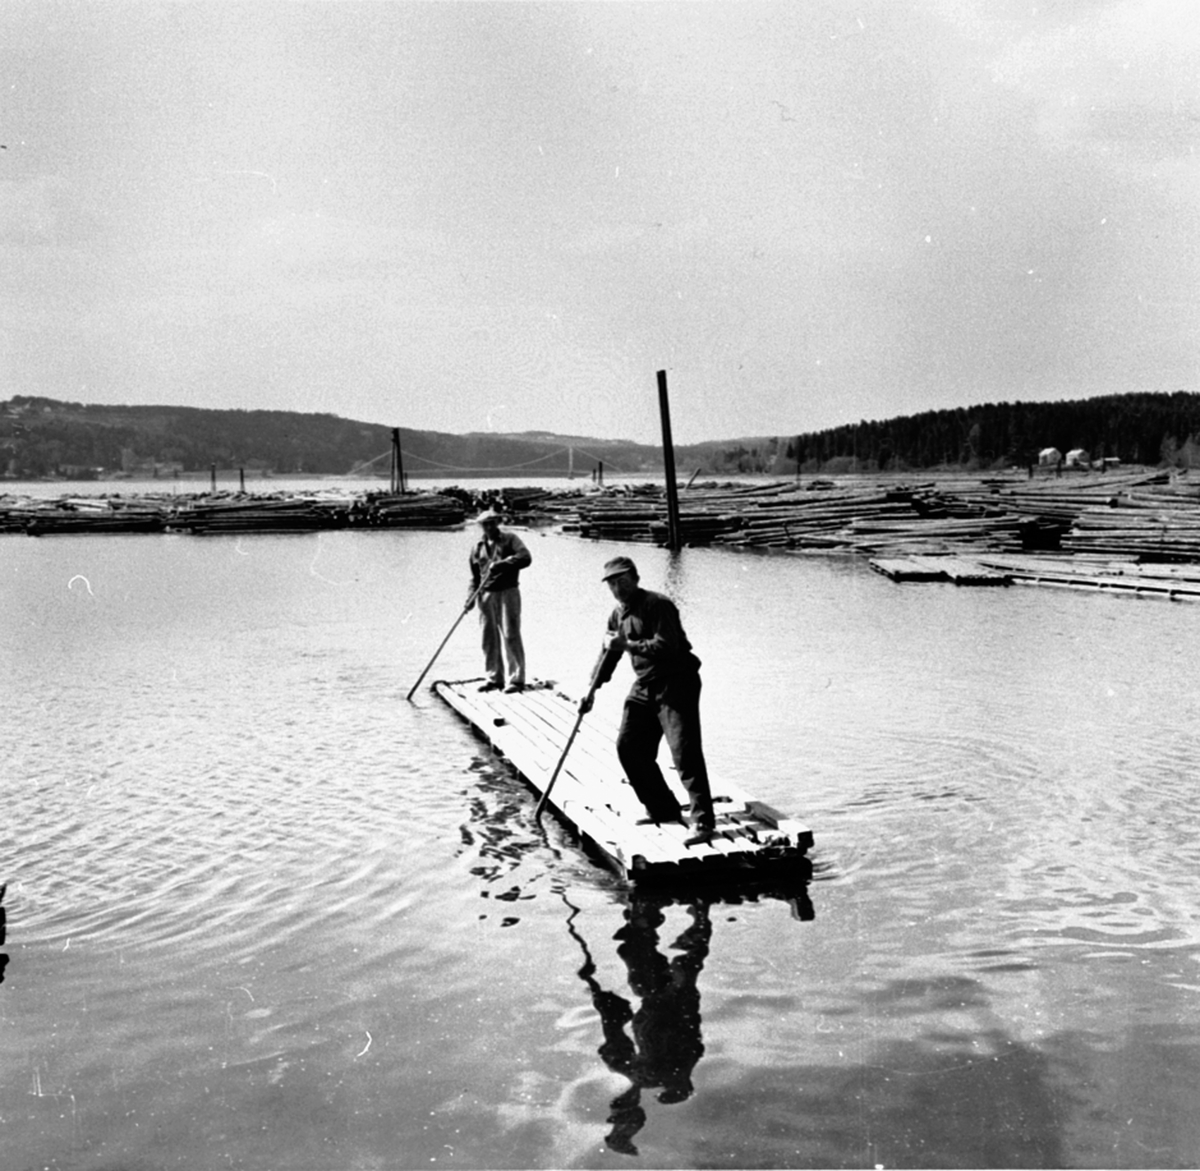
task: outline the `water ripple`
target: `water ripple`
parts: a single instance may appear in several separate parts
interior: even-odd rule
[[[4,795],[9,967],[2,990],[15,1090],[0,1091],[8,1142],[24,1135],[15,1163],[68,1162],[86,1141],[111,1165],[161,1164],[167,1156],[126,1119],[153,1114],[172,1155],[195,1149],[179,1118],[212,1140],[204,1158],[254,1169],[301,1164],[336,1134],[344,1165],[433,1160],[460,1141],[461,1165],[595,1163],[618,1098],[631,1092],[633,1066],[611,1067],[623,1005],[655,1034],[646,974],[687,956],[692,905],[666,901],[655,940],[630,929],[634,899],[556,823],[534,824],[530,790],[429,692],[403,697],[457,613],[465,535],[389,533],[310,541],[21,543],[6,552],[18,572],[4,579]],[[673,582],[705,668],[704,720],[711,769],[814,827],[813,880],[795,906],[771,891],[705,905],[711,932],[696,980],[703,1030],[693,1098],[666,1104],[645,1094],[644,1152],[670,1166],[703,1161],[714,1109],[740,1110],[725,1091],[753,1085],[798,1135],[829,1102],[795,1098],[792,1084],[917,1085],[930,1052],[986,1072],[1007,1052],[1027,1052],[1031,1097],[1063,1084],[1086,1105],[1069,1125],[1134,1115],[1127,1088],[1150,1064],[1118,1075],[1096,1054],[1122,1052],[1131,1018],[1168,1028],[1189,1017],[1200,980],[1200,799],[1194,781],[1200,714],[1189,680],[1200,611],[1106,603],[1051,593],[898,588],[861,567],[690,550],[681,561],[650,547],[638,554],[645,578]],[[593,581],[608,549],[533,535],[528,642],[539,673],[585,677],[608,603],[563,581]],[[463,631],[438,663],[447,678],[478,672],[478,638]],[[754,1137],[732,1139],[730,1160],[758,1166],[780,1152]],[[1034,1074],[1067,1035],[1090,1040],[1043,1083]],[[51,1129],[51,1093],[78,1103],[77,1136]],[[622,682],[599,695],[596,720],[619,717]],[[1171,1066],[1181,1085],[1197,1047],[1190,1039]],[[69,596],[60,583],[86,574],[95,596]],[[848,1139],[830,1153],[863,1162]]]

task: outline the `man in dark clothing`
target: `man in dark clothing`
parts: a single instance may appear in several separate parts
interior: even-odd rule
[[[612,1101],[607,1121],[612,1128],[605,1141],[610,1148],[626,1155],[639,1154],[633,1140],[647,1121],[641,1092],[659,1088],[658,1101],[667,1105],[686,1101],[693,1093],[692,1072],[705,1051],[701,1029],[701,1000],[697,982],[709,952],[712,930],[709,899],[694,897],[686,902],[693,923],[670,945],[670,960],[660,951],[658,929],[664,924],[664,902],[635,892],[625,912],[625,924],[617,931],[618,953],[627,966],[629,988],[641,1002],[636,1011],[630,1000],[602,986],[596,976],[597,966],[583,937],[572,923],[578,911],[574,907],[566,927],[582,948],[586,962],[577,972],[591,992],[592,1002],[599,1015],[604,1039],[598,1053],[610,1069],[626,1077],[632,1084]]]
[[[520,692],[525,686],[525,656],[521,631],[521,597],[518,583],[519,571],[530,565],[532,558],[523,541],[517,535],[500,529],[500,516],[491,510],[476,518],[482,529],[482,537],[472,549],[469,559],[471,582],[468,608],[477,600],[479,605],[482,640],[487,678],[480,691],[496,690],[504,686],[504,662],[507,662],[508,680],[507,692]]]
[[[640,588],[637,566],[628,557],[618,557],[605,564],[603,576],[618,604],[608,620],[607,651],[596,673],[595,689],[610,679],[622,651],[628,651],[636,677],[627,697],[617,741],[617,752],[625,773],[653,822],[682,821],[682,808],[666,782],[657,762],[658,749],[665,734],[679,777],[690,798],[689,821],[694,834],[686,840],[688,845],[709,841],[713,837],[715,818],[701,739],[699,662],[683,629],[677,607],[666,596]],[[591,696],[581,701],[580,711],[591,710]]]

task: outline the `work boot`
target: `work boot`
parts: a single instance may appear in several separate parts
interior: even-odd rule
[[[645,816],[636,820],[636,824],[651,824],[659,826],[664,824],[677,823],[686,824],[682,808],[677,804],[673,810],[665,809],[651,809],[645,805]]]
[[[689,819],[691,832],[684,842],[685,847],[700,844],[709,844],[715,835],[715,820],[711,812],[707,814],[698,814]]]

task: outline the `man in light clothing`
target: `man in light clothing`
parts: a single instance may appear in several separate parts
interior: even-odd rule
[[[500,529],[500,514],[489,510],[476,518],[482,532],[481,538],[472,549],[469,560],[471,575],[470,597],[479,604],[482,641],[487,678],[480,691],[503,689],[509,693],[522,691],[525,685],[525,656],[521,632],[521,598],[518,582],[519,572],[531,564],[531,555],[522,540],[516,534]],[[505,686],[505,664],[507,668],[507,686]]]

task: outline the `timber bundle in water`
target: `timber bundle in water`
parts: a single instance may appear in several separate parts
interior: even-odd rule
[[[679,536],[682,544],[790,551],[836,552],[866,555],[1049,552],[1185,562],[1200,561],[1200,487],[1183,473],[1141,471],[1048,477],[947,475],[936,479],[870,476],[752,484],[708,483],[680,490]],[[435,492],[371,493],[354,497],[318,493],[257,496],[242,493],[130,497],[0,498],[0,531],[36,535],[171,531],[198,534],[304,531],[340,528],[454,528],[481,508],[495,507],[517,522],[555,525],[586,538],[659,544],[668,542],[667,498],[662,485],[571,487],[558,490],[508,488],[475,493],[453,488]]]
[[[1200,560],[1200,489],[1183,475],[1145,471],[1126,474],[1098,473],[1037,481],[1002,477],[949,476],[935,480],[869,477],[745,486],[708,484],[680,491],[679,523],[681,544],[857,553],[937,553],[1045,550],[1105,552],[1117,555]],[[642,485],[635,490],[618,488],[538,502],[533,513],[550,518],[586,538],[666,544],[668,537],[667,500],[663,488]]]
[[[463,524],[465,513],[461,500],[434,494],[405,493],[396,495],[374,494],[359,498],[312,495],[253,496],[244,494],[120,498],[79,497],[48,501],[13,498],[0,499],[0,532],[25,532],[32,536],[90,533],[177,532],[193,534],[298,532],[355,527],[453,527]]]

